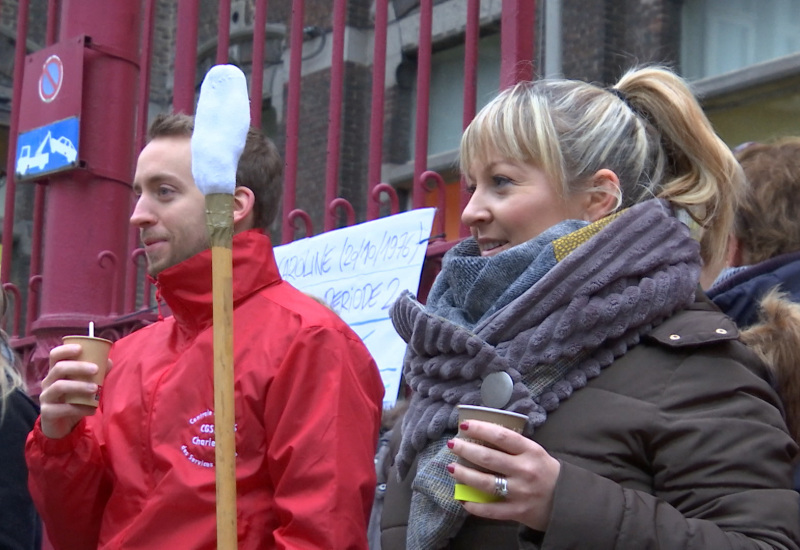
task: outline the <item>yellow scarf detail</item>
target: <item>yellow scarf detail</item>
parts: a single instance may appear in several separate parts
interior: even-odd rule
[[[578,230],[557,239],[553,241],[553,251],[557,262],[561,261],[579,246],[587,241],[599,232],[623,213],[626,210],[620,210]]]

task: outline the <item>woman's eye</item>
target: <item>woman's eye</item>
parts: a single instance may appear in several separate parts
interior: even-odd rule
[[[510,178],[500,175],[491,176],[493,181],[496,186],[503,186],[512,183],[512,181]]]
[[[467,184],[465,187],[465,192],[470,195],[474,194],[476,190],[476,185],[474,184]]]

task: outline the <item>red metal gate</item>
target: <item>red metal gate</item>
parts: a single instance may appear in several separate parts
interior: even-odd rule
[[[81,96],[80,164],[72,170],[17,184],[14,173],[25,71],[41,71],[40,67],[26,66],[29,21],[45,15],[30,12],[31,0],[0,0],[0,5],[17,6],[16,21],[0,21],[5,26],[17,29],[0,280],[13,302],[6,326],[28,369],[27,377],[35,394],[47,366],[47,354],[63,335],[94,320],[100,333],[114,340],[154,318],[151,290],[142,273],[144,260],[136,233],[126,226],[132,199],[130,188],[136,153],[142,148],[148,119],[154,55],[154,29],[157,12],[172,2],[116,0],[47,0],[45,45],[54,47],[81,36],[84,51]],[[414,135],[409,207],[440,205],[419,292],[423,299],[437,271],[441,256],[465,231],[444,236],[444,216],[461,210],[465,196],[447,202],[443,175],[428,169],[429,98],[436,17],[446,14],[452,18],[452,5],[458,4],[465,19],[451,24],[464,47],[463,125],[474,117],[482,10],[480,0],[448,1],[336,0],[322,3],[303,0],[220,0],[217,5],[216,30],[211,32],[216,43],[215,63],[230,63],[232,19],[245,9],[251,18],[250,97],[262,99],[268,24],[281,21],[286,27],[288,76],[283,93],[285,180],[281,233],[282,242],[313,234],[312,216],[298,207],[301,113],[307,101],[303,91],[304,37],[320,31],[331,38],[324,194],[320,193],[323,230],[376,218],[402,208],[395,185],[380,180],[385,157],[387,44],[390,26],[400,20],[397,14],[418,19]],[[366,179],[361,192],[367,206],[358,220],[355,207],[340,194],[341,152],[347,148],[342,109],[346,67],[345,38],[354,10],[374,9],[371,19],[371,82]],[[491,24],[500,29],[500,88],[533,76],[536,3],[532,0],[505,0]],[[178,0],[172,31],[175,48],[166,56],[174,58],[172,110],[193,113],[196,87],[205,69],[198,66],[198,42],[207,2]],[[31,259],[26,280],[12,280],[12,263],[19,261],[14,249],[15,200],[23,186],[35,186],[32,213]],[[251,101],[252,125],[262,126],[261,101]]]

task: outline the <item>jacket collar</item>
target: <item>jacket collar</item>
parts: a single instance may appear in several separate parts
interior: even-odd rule
[[[199,332],[212,324],[213,317],[212,274],[212,251],[208,249],[184,261],[161,272],[157,277],[156,285],[161,296],[169,307],[178,325],[192,332]],[[233,300],[235,306],[260,289],[278,283],[281,279],[273,254],[271,240],[259,230],[255,229],[236,234],[233,238],[232,260],[233,266]]]
[[[789,274],[793,275],[800,272],[800,251],[795,251],[770,258],[762,262],[748,266],[718,284],[713,285],[708,291],[709,296],[712,300],[730,290],[742,285],[744,285],[764,275],[768,275],[780,270],[781,271],[786,270]],[[786,277],[788,283],[792,282],[793,277]]]
[[[786,292],[792,301],[800,301],[800,251],[775,256],[763,262],[746,267],[718,284],[713,285],[708,291],[708,295],[724,312],[735,320],[740,327],[747,327],[759,322],[759,302],[775,286],[780,285],[781,291]]]
[[[698,285],[695,295],[695,300],[693,304],[671,316],[643,337],[647,340],[654,340],[670,348],[678,348],[689,347],[739,339],[739,331],[733,320],[726,315],[709,299]]]

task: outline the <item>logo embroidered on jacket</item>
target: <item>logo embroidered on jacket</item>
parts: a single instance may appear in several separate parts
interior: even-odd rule
[[[189,419],[188,423],[190,427],[190,443],[181,445],[181,451],[188,461],[196,465],[206,468],[213,468],[215,464],[214,460],[215,456],[214,421],[214,414],[211,409],[207,409]]]
[[[196,465],[206,468],[213,468],[215,464],[215,434],[214,414],[211,409],[207,409],[189,419],[190,433],[191,438],[189,444],[185,444],[181,445],[181,452],[188,461]],[[238,426],[234,424],[234,431],[236,431]]]

